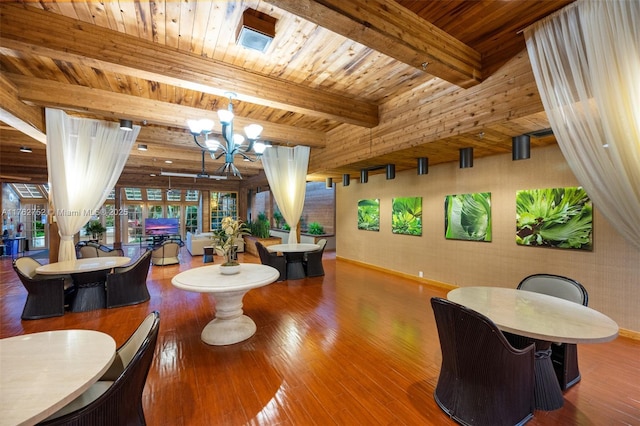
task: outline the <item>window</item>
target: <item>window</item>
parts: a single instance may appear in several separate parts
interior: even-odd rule
[[[189,232],[196,233],[198,226],[198,207],[193,205],[185,206],[185,232]]]
[[[161,189],[147,189],[147,197],[148,201],[162,201],[162,193]]]
[[[172,189],[167,191],[167,201],[181,201],[181,197],[182,191],[180,190]]]
[[[127,227],[128,237],[128,242],[140,242],[142,238],[142,225],[143,221],[142,214],[142,205],[128,205],[127,208],[128,223]]]
[[[140,188],[125,188],[125,196],[128,201],[142,201],[142,193]]]
[[[190,202],[195,202],[199,201],[199,191],[197,190],[187,190],[185,194],[185,201]]]
[[[163,206],[161,205],[150,205],[148,209],[148,213],[147,217],[150,218],[162,218],[163,216]]]
[[[210,228],[212,230],[219,229],[221,221],[224,217],[231,216],[233,219],[237,219],[237,193],[223,192],[211,192],[210,195],[211,219]]]

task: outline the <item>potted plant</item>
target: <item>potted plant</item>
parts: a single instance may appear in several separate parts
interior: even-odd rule
[[[222,220],[220,229],[215,233],[218,239],[216,249],[222,252],[225,259],[225,261],[221,266],[220,270],[222,274],[233,274],[239,272],[240,265],[236,259],[235,252],[237,248],[235,244],[237,239],[249,234],[249,230],[245,224],[240,220],[235,220],[229,216],[222,219]]]
[[[281,243],[282,239],[279,237],[272,237],[270,234],[270,223],[267,215],[263,212],[258,214],[257,220],[248,223],[250,235],[244,235],[245,245],[245,251],[255,256],[259,256],[255,243],[257,240],[265,246]]]
[[[100,241],[102,238],[105,231],[106,233],[106,229],[99,220],[90,220],[85,226],[85,232],[87,235],[91,235],[92,240]]]
[[[279,228],[281,227],[281,223],[284,221],[284,218],[282,214],[277,210],[273,213],[273,217],[276,223],[276,228],[280,229]]]
[[[314,235],[323,235],[324,233],[324,229],[322,225],[321,225],[317,222],[310,222],[308,226],[308,233]]]

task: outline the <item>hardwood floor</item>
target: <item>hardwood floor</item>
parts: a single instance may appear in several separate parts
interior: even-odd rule
[[[202,265],[202,257],[192,258],[183,247],[181,265],[152,266],[148,281],[151,297],[149,302],[135,306],[81,313],[67,313],[62,317],[29,321],[20,320],[26,292],[11,267],[10,257],[0,260],[0,337],[56,329],[87,328],[107,332],[121,345],[149,311],[158,310],[161,316],[160,337],[143,396],[146,419],[149,425],[191,426],[212,425],[435,425],[454,424],[434,402],[433,392],[438,376],[441,357],[435,323],[429,301],[432,296],[446,296],[444,290],[335,259],[335,252],[325,252],[325,276],[272,284],[249,292],[244,299],[244,312],[257,323],[257,333],[245,342],[223,347],[208,346],[200,340],[200,332],[214,314],[215,302],[210,295],[177,290],[169,282],[179,271]],[[551,412],[537,411],[528,425],[640,425],[640,342],[620,337],[613,342],[578,346],[582,381],[565,393],[565,407]],[[258,258],[240,253],[240,262],[258,262]]]

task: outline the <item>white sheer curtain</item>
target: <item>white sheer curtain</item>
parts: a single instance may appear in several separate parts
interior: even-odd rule
[[[117,181],[126,162],[133,144],[140,130],[140,126],[134,126],[133,132],[120,130],[119,124],[95,120],[71,117],[62,111],[54,109],[46,109],[47,149],[47,159],[50,189],[50,197],[59,229],[60,241],[58,261],[72,260],[76,258],[73,236],[88,222],[91,217],[102,205]]]
[[[603,1],[599,0],[579,0],[554,15],[535,24],[525,30],[528,53],[541,97],[559,146],[577,179],[606,218],[628,241],[640,250],[640,0]]]
[[[265,150],[262,160],[271,191],[286,222],[291,226],[288,243],[297,243],[297,229],[303,209],[306,192],[306,179],[310,148],[306,146],[297,146],[293,148],[285,147],[271,147]]]

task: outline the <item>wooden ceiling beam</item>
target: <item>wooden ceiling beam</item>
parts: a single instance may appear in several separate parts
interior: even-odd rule
[[[124,118],[147,123],[187,129],[187,119],[210,117],[217,120],[217,112],[128,95],[47,80],[13,74],[5,74],[17,88],[19,100],[43,106],[94,114],[116,120]],[[266,121],[250,120],[236,115],[234,122],[238,129],[252,123],[261,124],[264,129],[260,139],[280,145],[294,144],[320,148],[325,147],[325,137],[324,133],[297,127],[278,124]],[[185,132],[186,138],[191,138],[190,133]]]
[[[266,2],[317,24],[336,33],[358,42],[370,48],[463,88],[473,87],[482,81],[482,63],[480,53],[393,1],[377,0],[266,0]]]
[[[32,7],[0,3],[1,47],[11,49],[28,54],[37,54],[65,61],[75,62],[112,72],[134,75],[138,77],[221,96],[230,91],[236,92],[240,100],[256,104],[367,127],[373,127],[378,124],[377,105],[321,91],[258,74],[212,59],[180,51],[155,43]]]
[[[44,132],[45,128],[43,112],[42,108],[25,104],[18,98],[18,88],[4,74],[0,74],[0,120],[30,137],[42,143],[46,144],[46,136]]]

